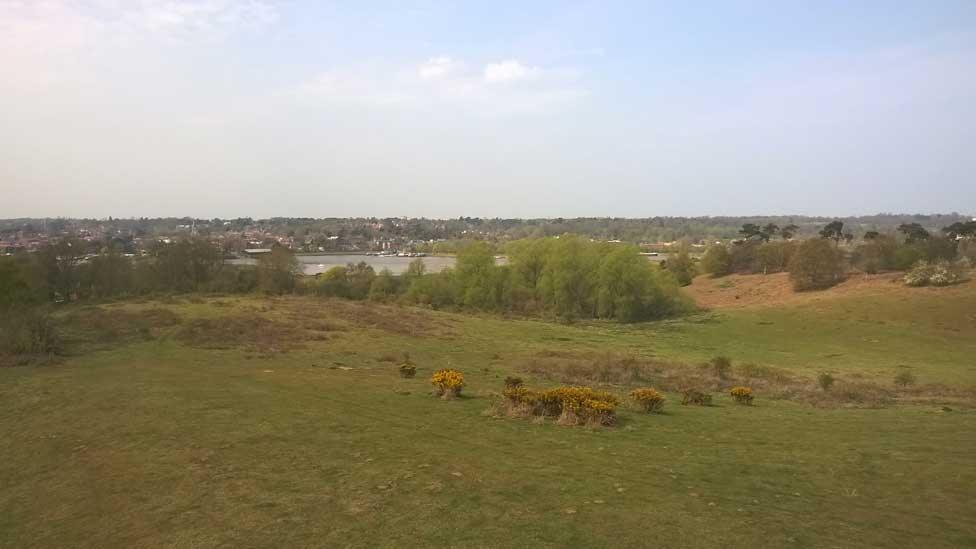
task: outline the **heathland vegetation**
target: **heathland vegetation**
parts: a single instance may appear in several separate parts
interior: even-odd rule
[[[546,545],[643,546],[649,531],[664,546],[964,546],[976,541],[971,500],[976,442],[970,433],[976,394],[976,284],[966,276],[973,235],[967,224],[927,237],[911,226],[896,234],[847,239],[842,226],[827,224],[819,236],[797,240],[768,225],[745,227],[738,242],[711,246],[699,261],[685,248],[661,265],[647,261],[634,246],[566,235],[510,242],[501,265],[487,242],[468,243],[451,270],[430,274],[419,259],[400,277],[357,263],[305,278],[287,248],[275,248],[254,266],[228,264],[221,250],[200,239],[180,239],[133,258],[113,249],[81,261],[69,239],[33,253],[0,258],[0,365],[0,405],[0,486],[0,546],[206,545],[501,546]]]

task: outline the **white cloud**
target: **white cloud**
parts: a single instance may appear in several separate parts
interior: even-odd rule
[[[459,68],[459,64],[449,57],[445,56],[440,56],[429,59],[419,67],[418,72],[421,78],[428,79],[441,78],[448,75]]]
[[[267,0],[89,0],[83,2],[68,0],[36,0],[12,1],[0,0],[0,85],[0,89],[34,91],[64,82],[82,80],[92,67],[91,59],[98,56],[84,57],[100,51],[109,53],[114,58],[135,58],[138,46],[145,45],[151,50],[160,51],[154,40],[165,39],[183,40],[220,38],[233,33],[258,29],[274,23],[278,18],[276,6]]]
[[[524,65],[516,61],[489,64],[481,71],[464,69],[468,65],[459,60],[444,55],[429,59],[418,66],[404,70],[388,66],[362,65],[330,70],[299,86],[293,96],[305,102],[313,102],[325,108],[331,105],[363,105],[404,109],[463,113],[487,116],[522,114],[542,114],[571,107],[588,95],[580,85],[579,71],[568,69],[544,69]],[[496,84],[533,79],[533,86],[509,86]]]
[[[540,68],[526,66],[516,60],[507,60],[497,63],[492,63],[485,66],[484,71],[484,80],[489,83],[504,83],[537,78],[540,72]]]

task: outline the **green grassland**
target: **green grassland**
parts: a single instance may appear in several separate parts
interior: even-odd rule
[[[592,323],[573,325],[456,314],[316,298],[189,298],[66,307],[61,313],[68,354],[52,364],[0,368],[0,547],[395,547],[428,546],[477,547],[955,547],[976,545],[976,409],[967,393],[976,383],[976,291],[844,297],[826,302],[712,311],[677,320],[635,325]],[[809,385],[821,370],[890,388],[894,374],[908,367],[922,384],[940,384],[948,388],[881,407],[823,406],[759,393],[754,407],[738,406],[719,393],[714,407],[681,407],[671,392],[663,415],[643,415],[625,405],[614,428],[569,427],[489,413],[507,375],[518,374],[535,386],[556,382],[525,371],[527,361],[550,356],[629,356],[687,363],[687,368],[718,354],[788,372]],[[450,402],[430,397],[428,377],[440,367],[460,368],[468,379],[464,397]],[[416,379],[400,379],[395,363],[407,352],[420,369]],[[623,397],[630,386],[604,386]]]

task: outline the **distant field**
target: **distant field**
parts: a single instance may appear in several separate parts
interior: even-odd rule
[[[242,546],[463,547],[955,547],[976,545],[976,419],[971,390],[976,381],[976,286],[911,290],[878,279],[815,296],[733,297],[776,278],[732,277],[720,281],[697,279],[692,294],[712,293],[713,309],[681,320],[635,325],[592,323],[573,325],[453,314],[313,298],[190,298],[70,307],[63,312],[70,354],[55,365],[0,368],[0,547]],[[840,380],[870,383],[892,393],[894,401],[880,408],[769,397],[759,390],[755,407],[736,406],[721,393],[711,408],[681,407],[672,391],[663,415],[647,416],[625,407],[616,428],[593,430],[488,415],[505,375],[518,374],[533,386],[559,382],[544,372],[626,360],[669,363],[670,372],[700,372],[696,364],[719,354],[730,356],[738,369],[748,362],[793,376],[789,386],[815,394],[814,375],[828,370]],[[434,369],[451,366],[467,375],[466,398],[449,402],[430,397],[428,379]],[[918,390],[899,392],[892,386],[893,375],[907,368],[917,376]],[[420,367],[417,379],[399,379],[395,367],[404,352]],[[624,396],[632,385],[612,380],[603,387]]]

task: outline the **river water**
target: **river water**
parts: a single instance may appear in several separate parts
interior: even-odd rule
[[[316,275],[337,266],[344,266],[350,263],[357,264],[362,261],[373,267],[377,273],[384,269],[388,269],[395,275],[403,274],[407,270],[409,263],[418,258],[407,257],[369,256],[358,254],[351,254],[347,255],[301,255],[297,256],[305,275]],[[454,266],[456,259],[452,256],[428,256],[422,258],[428,272],[439,272],[446,268]],[[256,260],[251,258],[229,260],[228,263],[235,264],[256,264]],[[661,256],[649,257],[650,261],[659,261],[665,258],[663,253]],[[499,264],[505,264],[507,260],[503,257],[498,257],[495,261]]]

